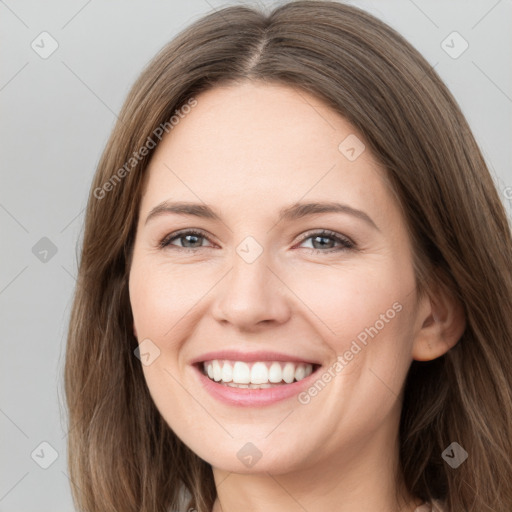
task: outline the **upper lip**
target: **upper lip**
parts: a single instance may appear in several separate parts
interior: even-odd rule
[[[191,364],[201,363],[205,361],[216,360],[225,360],[251,362],[262,361],[276,361],[287,362],[306,363],[319,365],[319,362],[306,357],[305,358],[283,353],[271,351],[265,351],[243,352],[238,350],[228,349],[215,351],[202,354],[191,361]]]

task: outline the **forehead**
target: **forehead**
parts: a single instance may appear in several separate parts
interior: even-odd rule
[[[242,200],[248,206],[253,199],[257,204],[282,201],[283,196],[297,201],[307,195],[307,200],[319,195],[324,199],[353,201],[355,207],[371,200],[386,200],[386,187],[383,170],[368,150],[364,148],[363,138],[349,122],[317,98],[301,90],[282,85],[250,83],[218,87],[196,96],[197,104],[163,139],[155,151],[147,172],[143,206],[150,207],[147,203],[171,198],[210,202]]]

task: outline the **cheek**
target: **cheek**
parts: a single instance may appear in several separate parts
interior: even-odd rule
[[[321,326],[323,335],[330,340],[330,345],[339,353],[349,348],[350,341],[358,338],[364,342],[365,336],[370,337],[367,328],[373,333],[372,325],[380,334],[390,330],[388,326],[398,323],[400,305],[410,290],[413,285],[412,277],[405,272],[397,273],[394,263],[385,261],[375,262],[375,264],[353,266],[324,267],[308,273],[306,279],[303,273],[297,273],[291,286],[294,292],[312,313],[311,320]]]
[[[396,402],[411,362],[410,349],[412,334],[414,275],[402,261],[376,260],[362,268],[350,267],[329,268],[315,273],[307,280],[297,277],[292,288],[313,313],[310,317],[321,333],[323,341],[332,350],[332,363],[324,373],[327,392],[310,389],[304,399],[319,404],[327,417],[339,418],[343,416],[346,430],[341,435],[352,436],[354,431],[366,434],[383,423]]]
[[[361,403],[376,404],[384,411],[388,409],[401,387],[411,361],[412,320],[414,293],[414,271],[403,261],[374,258],[368,265],[325,268],[309,275],[307,279],[296,277],[291,287],[313,314],[309,316],[321,333],[321,337],[332,353],[332,373],[340,376],[333,379],[332,396],[344,396],[349,408]],[[347,393],[360,397],[352,406]],[[338,367],[333,366],[337,360]]]
[[[162,265],[143,257],[134,257],[130,275],[129,284],[130,300],[139,343],[141,347],[140,352],[144,352],[143,347],[149,347],[151,360],[149,364],[142,364],[143,373],[150,394],[158,410],[162,413],[169,425],[181,436],[185,436],[195,423],[182,415],[172,416],[171,411],[184,411],[190,409],[190,396],[183,392],[184,377],[179,358],[182,340],[189,336],[194,327],[193,307],[199,300],[198,294],[204,294],[207,289],[203,291],[198,288],[200,279],[189,269],[171,269],[169,265]],[[201,431],[196,434],[200,437]]]
[[[207,292],[211,285],[204,273],[193,272],[187,264],[173,269],[169,265],[157,263],[142,258],[133,264],[130,274],[130,299],[134,321],[140,340],[147,337],[153,338],[159,342],[174,339],[176,335],[187,322],[187,315],[191,313],[194,307]]]

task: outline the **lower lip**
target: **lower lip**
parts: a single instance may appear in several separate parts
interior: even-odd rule
[[[317,374],[320,367],[308,376],[301,380],[290,384],[279,385],[274,387],[261,389],[252,388],[238,388],[222,385],[204,375],[198,367],[194,365],[194,369],[198,375],[201,383],[208,392],[216,399],[226,404],[233,406],[265,406],[296,396],[302,391],[310,385],[313,380],[317,378]]]

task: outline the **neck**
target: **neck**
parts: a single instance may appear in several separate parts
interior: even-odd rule
[[[329,459],[322,458],[312,462],[304,461],[298,470],[279,474],[268,471],[246,474],[234,473],[213,467],[213,471],[217,492],[217,497],[212,512],[238,512],[243,509],[253,512],[305,512],[323,512],[330,509],[340,512],[412,512],[421,504],[421,500],[416,499],[405,490],[399,467],[398,451],[397,424],[361,437],[349,447],[344,447],[335,453],[330,453]]]

